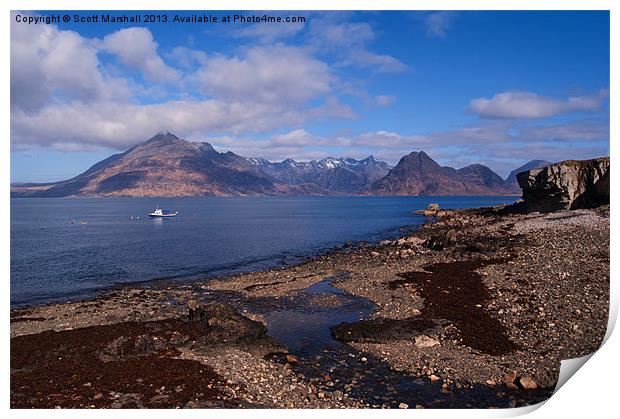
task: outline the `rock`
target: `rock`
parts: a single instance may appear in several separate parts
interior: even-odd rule
[[[287,362],[293,364],[294,364],[299,362],[299,358],[295,355],[289,354],[287,354],[286,357]]]
[[[605,157],[582,161],[568,160],[539,169],[530,170],[517,174],[517,180],[523,191],[523,195],[526,211],[531,212],[552,212],[552,211],[595,207],[609,203],[609,192],[610,178],[609,171],[610,161],[609,157]]]
[[[452,229],[451,228],[446,234],[444,238],[444,248],[449,247],[450,247],[456,244],[456,238],[457,234],[456,230]]]
[[[403,409],[408,409],[409,407],[409,405],[405,403],[403,403],[401,402],[398,406],[398,408]]]
[[[406,237],[406,242],[411,245],[421,245],[426,241],[423,239],[415,236],[411,236],[407,238]]]
[[[523,389],[528,390],[533,390],[539,387],[538,386],[537,384],[531,377],[527,376],[522,376],[524,377],[519,377],[518,382],[518,383]]]
[[[196,310],[199,306],[196,300],[192,299],[191,299],[187,302],[187,306],[189,310]]]
[[[484,382],[489,386],[494,387],[496,386],[496,382],[492,380],[489,379]]]
[[[432,203],[427,206],[427,208],[422,210],[416,211],[417,214],[419,214],[430,217],[432,216],[436,216],[440,208],[439,204],[433,203]]]
[[[503,377],[503,381],[505,384],[514,383],[517,377],[517,375],[516,371],[511,371],[513,372],[506,373]]]
[[[208,319],[208,324],[210,328],[210,336],[214,339],[223,342],[251,342],[266,337],[266,328],[264,324],[250,319],[238,313],[232,305],[226,303],[213,301],[203,305],[197,309],[202,311],[202,321],[204,324],[204,319]]]
[[[415,346],[422,348],[427,348],[436,346],[440,345],[440,342],[436,339],[426,335],[420,335],[415,337]]]
[[[429,377],[429,379],[433,382],[440,380],[441,378],[433,374],[432,373]]]
[[[430,238],[424,242],[424,245],[430,249],[439,251],[452,246],[456,245],[456,240],[457,232],[453,229],[449,229],[445,234],[441,235],[435,235]]]

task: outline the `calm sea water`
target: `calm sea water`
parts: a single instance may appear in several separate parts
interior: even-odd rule
[[[445,208],[479,207],[514,202],[516,197],[290,197],[210,198],[81,198],[11,199],[11,305],[15,306],[71,300],[93,296],[98,292],[118,285],[160,279],[179,281],[281,266],[349,241],[375,241],[397,236],[400,227],[421,224],[426,218],[412,213],[435,201]],[[180,211],[174,219],[149,219],[147,215],[157,204],[172,211]]]

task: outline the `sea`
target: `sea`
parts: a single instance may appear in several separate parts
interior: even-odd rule
[[[467,208],[511,203],[519,198],[514,196],[454,197],[379,197],[339,196],[335,197],[207,197],[185,198],[12,198],[10,219],[11,307],[28,306],[90,298],[115,287],[152,281],[179,282],[225,276],[243,272],[286,266],[350,242],[361,241],[375,242],[395,237],[426,222],[427,218],[414,212],[436,202],[443,208]],[[166,219],[149,219],[148,214],[158,206],[179,213],[177,217]]]

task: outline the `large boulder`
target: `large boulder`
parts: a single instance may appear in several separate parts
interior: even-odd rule
[[[529,170],[517,174],[517,180],[523,192],[523,198],[528,212],[548,212],[567,209],[592,208],[605,204],[609,204],[609,172],[610,160],[608,156],[589,160],[569,160],[547,166],[543,168]]]

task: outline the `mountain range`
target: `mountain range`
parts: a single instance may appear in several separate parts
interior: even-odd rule
[[[263,158],[246,158],[231,152],[218,152],[209,143],[185,141],[169,133],[162,133],[121,153],[113,155],[97,163],[78,176],[64,181],[43,184],[23,183],[11,185],[11,197],[121,196],[250,196],[273,195],[484,195],[519,194],[520,190],[513,174],[548,163],[536,159],[517,169],[505,180],[486,166],[475,164],[459,169],[441,166],[423,152],[413,152],[402,158],[394,168],[370,156],[362,160],[329,157],[318,161],[300,162],[290,159],[279,162],[271,162]]]

